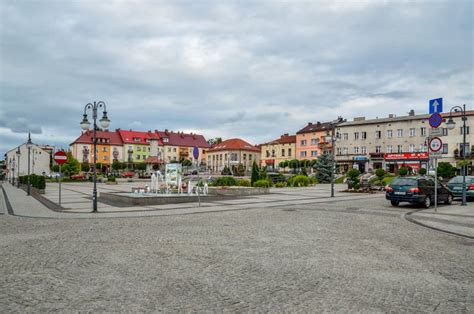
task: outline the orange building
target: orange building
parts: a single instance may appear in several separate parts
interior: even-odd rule
[[[309,122],[307,126],[300,130],[296,134],[296,158],[299,160],[306,160],[304,159],[312,160],[316,159],[325,151],[331,151],[332,147],[331,143],[326,143],[325,139],[326,135],[331,134],[331,123],[327,122],[321,123],[322,122],[313,123]]]

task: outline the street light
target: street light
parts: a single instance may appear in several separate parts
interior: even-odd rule
[[[88,121],[87,110],[91,110],[92,114],[93,122],[93,150],[94,148],[93,169],[93,212],[96,213],[97,211],[97,201],[96,172],[97,150],[97,140],[96,136],[97,124],[97,112],[99,108],[103,108],[103,115],[101,120],[100,118],[100,123],[102,128],[106,129],[110,126],[110,121],[107,116],[106,105],[103,101],[98,101],[100,102],[89,103],[85,106],[84,110],[83,119],[80,123],[81,128],[85,131],[89,130],[91,123]]]
[[[463,131],[463,142],[462,157],[464,162],[467,155],[466,134],[467,133],[466,124],[467,119],[466,112],[466,105],[461,106],[455,106],[451,108],[448,121],[447,120],[446,125],[447,129],[452,130],[455,128],[455,123],[452,117],[452,112],[460,112],[462,117],[463,125],[462,129]],[[466,179],[467,165],[463,162],[462,167],[463,184],[462,197],[462,206],[467,206],[466,199]]]
[[[17,175],[18,173],[17,186],[19,189],[20,185],[20,158],[21,154],[20,147],[18,147],[16,152],[17,158]]]
[[[333,157],[332,165],[331,186],[331,197],[335,197],[334,185],[336,168],[335,151],[335,145],[336,141],[340,139],[340,137],[338,133],[336,135],[336,126],[344,120],[340,117],[338,117],[338,119],[332,122],[331,123],[331,134],[327,133],[325,137],[325,142],[327,143],[331,143],[332,147],[332,159]]]
[[[27,144],[26,143],[28,150],[28,169],[27,186],[27,195],[30,195],[31,188],[30,187],[30,167],[31,149],[32,145],[31,136],[30,132],[29,132]]]

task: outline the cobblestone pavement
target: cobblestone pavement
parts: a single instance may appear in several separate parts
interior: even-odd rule
[[[474,298],[473,241],[425,229],[401,219],[401,215],[414,208],[391,208],[380,196],[372,199],[337,200],[321,203],[287,204],[275,207],[184,215],[135,218],[85,219],[35,219],[0,215],[0,312],[72,311],[219,311],[354,312],[474,312]]]

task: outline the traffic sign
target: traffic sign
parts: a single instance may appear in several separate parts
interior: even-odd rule
[[[429,143],[430,151],[433,152],[437,152],[441,150],[442,146],[442,141],[439,137],[435,137],[431,139]]]
[[[438,151],[439,152],[430,152],[430,158],[438,158],[442,157],[442,152]]]
[[[429,119],[429,123],[432,128],[437,128],[442,124],[443,120],[441,116],[438,112],[436,112],[432,114]]]
[[[63,151],[58,151],[53,155],[53,159],[54,159],[56,163],[60,165],[65,163],[67,160],[67,154]]]
[[[433,99],[429,101],[429,112],[430,114],[443,112],[443,99],[441,98],[437,98],[439,99]]]
[[[430,137],[442,136],[443,135],[442,128],[431,128],[430,127],[429,132]]]
[[[199,149],[198,147],[194,147],[193,152],[193,157],[196,159],[198,159],[199,155]]]

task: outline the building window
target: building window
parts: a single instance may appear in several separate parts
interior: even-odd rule
[[[300,153],[300,157],[306,157],[307,155],[306,151],[301,151]]]
[[[367,132],[361,132],[361,137],[363,140],[367,139]]]
[[[317,153],[319,153],[315,150],[311,151],[311,156],[313,157],[317,157]]]
[[[421,136],[426,136],[426,127],[422,127],[420,128],[421,134]]]
[[[171,152],[171,148],[169,146],[168,148],[168,152]]]
[[[466,135],[470,133],[470,131],[469,126],[466,126]],[[463,135],[464,133],[464,127],[460,127],[460,134]]]
[[[342,149],[339,147],[337,147],[336,150],[336,155],[340,156],[342,153]]]
[[[446,128],[442,128],[442,135],[444,136],[448,136],[448,129]]]
[[[403,129],[397,129],[397,137],[403,137]]]
[[[358,140],[359,138],[359,132],[354,132],[354,140]]]
[[[414,151],[415,153],[415,145],[414,144],[410,144],[409,147],[409,152],[413,153]]]
[[[169,139],[165,137],[166,138],[162,138],[162,139],[164,143],[168,143],[169,141]]]
[[[146,159],[146,155],[142,155],[144,161]]]
[[[269,158],[270,157],[270,153],[269,150],[266,150],[266,157]]]
[[[301,140],[301,146],[306,146],[307,142],[307,140]]]
[[[448,144],[443,144],[442,147],[442,154],[448,154]]]
[[[252,159],[252,156],[254,155],[249,154],[249,161],[253,160]]]
[[[140,160],[140,155],[136,155],[136,159],[139,160]]]
[[[173,148],[173,152],[176,152],[178,150],[175,148]]]
[[[311,145],[317,145],[319,141],[320,140],[316,138],[312,138],[314,139],[311,139]]]
[[[282,157],[285,157],[285,149],[282,149],[281,152]]]
[[[381,146],[376,146],[375,149],[376,154],[377,153],[381,153]]]
[[[345,147],[343,149],[343,155],[348,155],[348,149],[349,148]]]
[[[414,128],[410,128],[410,137],[414,137],[416,135],[415,132],[416,134],[416,129]]]
[[[377,139],[381,139],[381,133],[383,133],[379,130],[375,131],[375,138]]]
[[[141,147],[138,146],[137,149],[137,151],[141,151]]]
[[[231,153],[230,156],[230,161],[237,161],[238,159],[237,153]]]
[[[272,158],[275,158],[275,150],[272,150]]]
[[[393,153],[393,149],[392,145],[387,145],[387,153]]]
[[[403,153],[403,145],[397,145],[397,152],[399,153]]]
[[[363,155],[367,154],[367,149],[364,145],[362,148],[361,146],[361,154],[365,154]]]
[[[353,150],[354,155],[355,154],[359,154],[359,147],[354,147]]]
[[[348,140],[348,133],[343,133],[343,140]]]
[[[392,138],[393,133],[392,130],[387,130],[387,138]]]
[[[102,150],[102,152],[107,152],[107,147],[103,147]]]
[[[134,142],[140,142],[140,138],[133,138]]]

